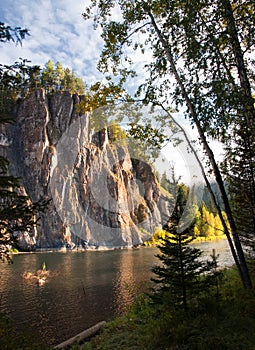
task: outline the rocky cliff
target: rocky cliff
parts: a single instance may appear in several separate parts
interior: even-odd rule
[[[107,126],[98,131],[90,127],[91,122],[89,114],[81,116],[77,113],[76,107],[80,100],[78,96],[65,92],[58,92],[49,97],[45,95],[44,89],[35,91],[27,98],[18,104],[15,114],[15,124],[2,130],[1,141],[2,152],[11,162],[10,170],[13,175],[21,177],[24,190],[35,202],[42,197],[52,199],[45,213],[41,217],[34,231],[20,237],[20,245],[23,249],[42,248],[56,248],[68,245],[72,247],[77,245],[94,248],[128,247],[139,244],[150,237],[156,226],[160,226],[162,222],[162,217],[169,218],[171,204],[166,196],[162,194],[154,174],[150,165],[140,159],[131,158],[126,143],[117,144],[111,141]]]

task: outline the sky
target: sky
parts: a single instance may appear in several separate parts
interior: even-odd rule
[[[82,16],[86,6],[90,2],[85,0],[0,0],[0,21],[13,27],[18,26],[29,29],[30,36],[23,40],[22,47],[17,46],[13,43],[6,43],[1,45],[1,63],[6,64],[14,63],[20,57],[31,60],[31,64],[43,66],[50,59],[54,62],[60,61],[64,67],[68,67],[73,69],[89,85],[102,78],[102,75],[96,70],[96,66],[99,55],[102,48],[102,40],[98,31],[93,30],[91,21],[85,21]]]
[[[82,14],[91,1],[87,0],[0,0],[0,21],[13,27],[18,26],[29,29],[30,36],[23,40],[22,46],[12,43],[5,43],[0,45],[1,54],[0,59],[0,63],[5,64],[12,64],[20,58],[31,60],[31,64],[43,66],[50,59],[55,63],[59,61],[66,67],[74,70],[76,74],[82,78],[88,86],[98,81],[103,80],[103,76],[96,68],[98,59],[103,46],[103,42],[100,36],[99,28],[96,32],[93,28],[92,21],[84,21]],[[189,157],[185,151],[179,148],[176,152],[172,151],[168,151],[171,156],[169,162],[180,163],[184,163],[180,161],[182,157],[186,163]],[[139,72],[139,65],[146,59],[139,56],[135,58],[135,69]],[[135,84],[138,84],[139,79],[143,79],[143,74],[140,74],[130,85],[130,89],[134,90]],[[220,154],[221,150],[216,143],[214,147],[215,153]],[[194,136],[194,132],[188,127],[188,133]]]

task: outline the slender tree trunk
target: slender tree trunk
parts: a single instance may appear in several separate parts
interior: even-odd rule
[[[176,80],[181,90],[184,99],[189,110],[191,116],[193,120],[196,125],[198,132],[204,148],[212,166],[216,181],[218,185],[224,205],[231,229],[232,234],[241,270],[241,277],[243,284],[245,288],[252,288],[252,284],[243,251],[237,230],[228,199],[221,174],[217,164],[215,160],[214,155],[212,151],[209,146],[204,133],[202,129],[198,118],[195,110],[177,70],[174,60],[169,47],[160,30],[157,25],[153,15],[149,12],[148,14],[151,20],[152,25],[164,49],[169,63]]]
[[[234,245],[231,238],[231,235],[228,228],[220,207],[217,201],[209,180],[206,174],[203,166],[198,156],[196,151],[193,146],[187,134],[183,128],[171,115],[171,117],[175,124],[179,127],[183,134],[188,145],[189,145],[190,149],[194,155],[199,166],[208,189],[214,205],[217,210],[219,216],[222,224],[223,225],[223,229],[228,241],[232,255],[233,257],[239,273],[240,278],[242,279],[242,271]],[[161,104],[161,107],[165,112],[169,114],[169,113]]]
[[[254,100],[252,96],[252,91],[244,59],[244,55],[241,47],[235,19],[232,7],[230,0],[222,0],[223,11],[223,15],[226,21],[227,25],[227,32],[230,37],[230,41],[232,48],[241,88],[243,104],[243,111],[245,119],[247,132],[245,140],[247,143],[247,148],[248,152],[247,156],[249,163],[249,169],[251,182],[252,194],[251,209],[253,217],[254,226],[255,228],[255,210],[254,206],[255,196],[255,180],[254,157],[254,150],[252,145],[254,145],[255,129],[255,111]]]
[[[243,103],[244,109],[248,127],[254,128],[255,116],[255,111],[254,102],[251,91],[251,87],[247,72],[243,54],[240,43],[238,33],[236,26],[236,22],[234,16],[231,4],[229,0],[222,0],[223,7],[225,11],[224,16],[227,23],[227,31],[230,37],[230,43],[232,47],[239,78],[240,82],[240,86],[242,91]]]

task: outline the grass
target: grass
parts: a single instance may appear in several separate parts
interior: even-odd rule
[[[134,350],[208,350],[235,350],[239,349],[251,350],[255,350],[255,298],[254,291],[243,290],[237,271],[234,269],[224,270],[224,278],[221,285],[220,292],[220,296],[210,295],[205,295],[198,299],[194,300],[187,310],[175,309],[166,301],[160,306],[153,305],[148,297],[143,296],[136,302],[125,316],[114,320],[108,323],[100,335],[95,337],[88,343],[76,348],[80,350],[123,350],[127,349]],[[249,266],[253,276],[253,282],[255,285],[255,261]]]

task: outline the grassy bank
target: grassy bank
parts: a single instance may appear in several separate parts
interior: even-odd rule
[[[125,316],[114,320],[108,323],[101,334],[82,346],[76,346],[72,349],[87,350],[123,350],[127,349],[138,350],[176,350],[180,349],[199,350],[234,350],[238,349],[255,350],[255,302],[254,291],[250,291],[244,290],[242,286],[235,268],[224,271],[224,277],[221,283],[218,295],[214,293],[211,295],[204,295],[200,298],[194,300],[187,310],[176,310],[165,300],[161,306],[152,305],[150,299],[147,297],[140,298]],[[253,261],[250,265],[254,285],[255,283],[255,264]]]

